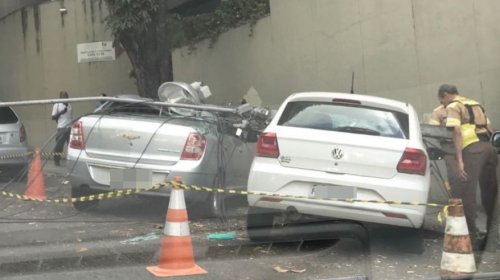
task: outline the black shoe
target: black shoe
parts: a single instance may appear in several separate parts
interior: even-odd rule
[[[478,231],[470,235],[471,242],[472,248],[475,251],[482,251],[485,249],[486,241],[486,234]]]
[[[486,237],[484,244],[484,251],[494,253],[498,251],[496,250],[500,250],[500,243],[498,242],[498,238],[494,238],[494,236],[490,242],[489,243],[487,238]]]

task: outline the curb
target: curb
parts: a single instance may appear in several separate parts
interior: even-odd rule
[[[64,270],[79,268],[94,268],[116,266],[144,264],[152,262],[159,247],[159,240],[143,242],[139,244],[122,245],[119,241],[97,242],[88,242],[64,244],[54,244],[39,246],[34,246],[5,248],[0,251],[0,269],[2,276],[21,273],[23,274]]]

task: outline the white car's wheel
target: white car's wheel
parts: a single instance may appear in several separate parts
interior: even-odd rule
[[[400,248],[408,253],[419,254],[423,254],[424,250],[424,230],[423,226],[420,228],[412,228],[398,227],[395,231],[395,237],[394,241],[396,242],[396,247]]]

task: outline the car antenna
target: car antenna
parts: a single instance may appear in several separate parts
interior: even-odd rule
[[[353,94],[354,92],[354,72],[352,72],[351,88],[351,89],[350,93]]]

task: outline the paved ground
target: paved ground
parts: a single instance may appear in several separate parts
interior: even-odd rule
[[[167,204],[161,200],[144,200],[134,197],[104,201],[96,208],[88,212],[78,212],[69,204],[49,204],[41,202],[26,202],[1,197],[0,205],[0,276],[12,279],[65,279],[70,275],[79,279],[148,279],[153,278],[144,268],[157,263]],[[372,279],[420,279],[438,277],[442,248],[443,226],[436,221],[437,209],[429,209],[426,221],[425,242],[425,252],[421,255],[412,254],[405,251],[405,244],[398,244],[387,227],[369,225],[368,229],[371,239],[370,245],[366,247],[356,239],[324,240],[303,242],[299,240],[269,243],[252,243],[246,238],[245,225],[246,206],[244,198],[227,199],[226,219],[200,217],[190,212],[190,225],[196,262],[208,270],[209,274],[198,279],[325,279],[355,276],[368,276]],[[68,196],[69,186],[65,178],[65,167],[56,167],[50,162],[44,165],[47,193],[49,197]],[[476,253],[478,270],[482,273],[500,272],[500,254]],[[23,193],[26,182],[8,184],[3,181],[2,189]],[[230,240],[216,240],[208,238],[208,234],[234,232],[237,238]],[[300,273],[274,271],[277,267],[304,271]],[[484,217],[480,216],[480,224],[484,225]]]

